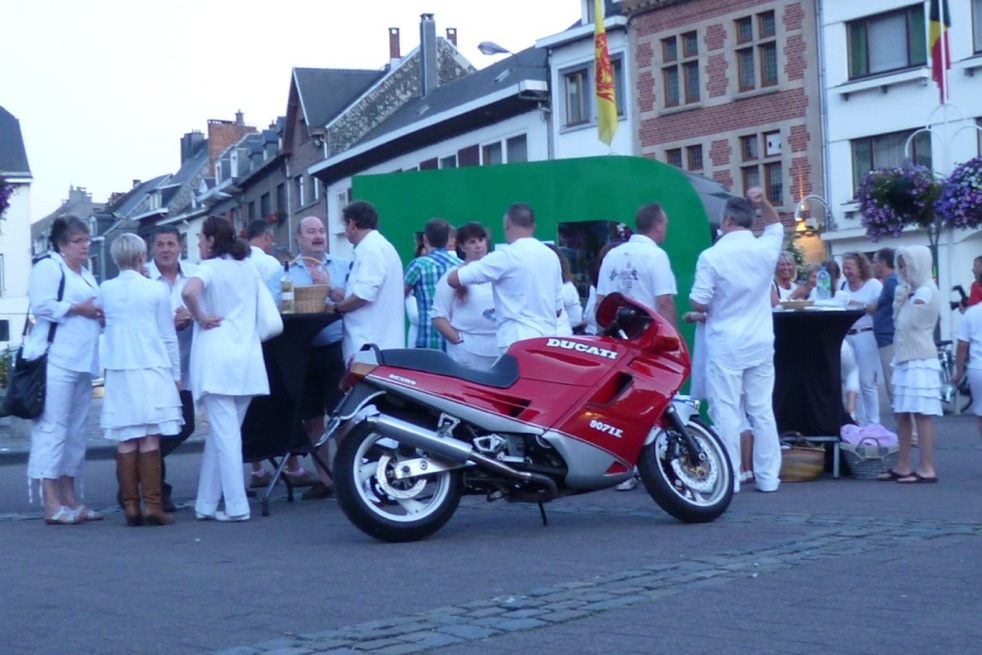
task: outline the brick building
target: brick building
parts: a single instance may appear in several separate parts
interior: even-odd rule
[[[751,186],[761,186],[792,228],[795,203],[808,194],[822,194],[822,142],[816,21],[813,2],[806,0],[625,0],[621,8],[629,17],[630,50],[634,59],[633,85],[638,119],[636,152],[711,178],[739,195]]]

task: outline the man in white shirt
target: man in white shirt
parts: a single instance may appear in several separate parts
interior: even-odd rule
[[[512,343],[525,339],[556,335],[558,316],[563,307],[562,275],[560,263],[553,251],[534,237],[535,223],[533,210],[525,203],[516,203],[509,207],[503,219],[506,245],[476,261],[449,273],[448,282],[455,290],[468,285],[491,282],[498,325],[498,347],[504,353]]]
[[[635,217],[635,232],[626,243],[610,251],[604,259],[599,272],[596,303],[598,307],[605,296],[617,292],[642,302],[677,327],[674,297],[678,292],[668,256],[660,246],[667,234],[668,218],[659,203],[650,203],[639,208]]]
[[[173,488],[165,481],[166,473],[165,458],[192,434],[195,428],[195,416],[192,393],[190,386],[190,355],[193,331],[191,317],[182,300],[181,292],[186,282],[193,273],[193,267],[186,262],[180,262],[181,248],[179,229],[172,225],[161,225],[154,230],[151,237],[151,254],[153,258],[146,266],[147,277],[167,286],[174,315],[174,325],[177,335],[180,358],[182,388],[180,392],[184,425],[179,435],[164,435],[160,440],[161,462],[161,505],[165,512],[173,512],[175,507],[171,497]]]
[[[343,329],[342,350],[346,362],[365,345],[371,343],[382,349],[403,348],[405,344],[404,323],[401,317],[404,304],[403,266],[395,248],[378,231],[378,216],[374,207],[366,201],[355,201],[342,208],[345,236],[354,246],[354,258],[345,289],[345,296],[341,301],[326,304],[328,311],[343,315]]]
[[[250,247],[250,254],[248,259],[255,265],[263,282],[268,281],[274,274],[283,272],[283,265],[274,257],[269,254],[275,243],[270,225],[260,218],[252,221],[247,225],[246,234]]]
[[[693,309],[706,313],[706,333],[707,355],[706,378],[711,417],[727,449],[733,471],[739,471],[740,451],[741,395],[745,395],[745,409],[754,427],[753,468],[758,491],[771,492],[778,490],[781,454],[772,404],[774,379],[773,350],[774,337],[769,287],[784,240],[784,231],[777,213],[767,200],[759,186],[747,190],[747,199],[730,198],[725,205],[720,225],[722,235],[715,245],[700,254],[690,298]],[[751,231],[755,215],[758,208],[766,224],[762,235],[756,239]],[[734,490],[739,491],[739,480],[734,472]]]

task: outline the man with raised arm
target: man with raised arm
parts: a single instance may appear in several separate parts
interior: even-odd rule
[[[745,409],[754,427],[753,467],[757,489],[766,493],[778,490],[781,455],[772,402],[774,379],[774,332],[769,287],[784,240],[784,231],[778,215],[758,186],[748,190],[745,198],[730,198],[724,207],[720,223],[721,237],[714,245],[700,254],[690,298],[693,309],[706,314],[706,334],[707,354],[706,381],[711,417],[728,452],[733,470],[739,471],[740,451],[741,395],[745,395]],[[755,237],[752,230],[757,209],[761,212],[765,227],[760,237]],[[739,478],[734,477],[734,490],[739,492]]]

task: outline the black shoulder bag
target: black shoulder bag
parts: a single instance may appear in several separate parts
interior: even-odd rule
[[[28,331],[28,321],[26,315],[22,338],[22,343],[17,352],[14,368],[9,377],[7,392],[2,406],[6,414],[25,419],[37,419],[43,412],[45,403],[47,354],[53,341],[57,326],[54,322],[50,323],[47,340],[49,344],[41,356],[32,360],[23,359],[24,341]],[[65,275],[63,269],[56,300],[62,301],[65,284]]]

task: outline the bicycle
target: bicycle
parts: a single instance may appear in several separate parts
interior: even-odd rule
[[[941,368],[940,372],[941,386],[941,401],[942,409],[945,414],[962,414],[971,407],[972,401],[971,392],[965,375],[956,388],[950,381],[955,369],[955,357],[952,350],[953,342],[949,340],[936,341],[938,357]]]

